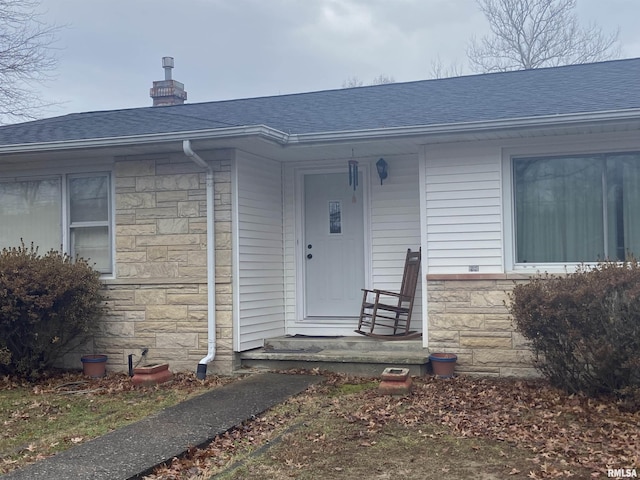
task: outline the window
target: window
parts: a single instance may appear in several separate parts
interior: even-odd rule
[[[89,260],[99,272],[108,273],[112,271],[111,248],[111,202],[110,173],[93,173],[81,175],[66,175],[43,178],[16,179],[0,182],[0,248],[18,246],[22,238],[27,246],[32,242],[39,247],[40,254],[52,249],[62,249],[73,256],[78,255]]]
[[[516,263],[524,264],[539,263],[567,263],[590,262],[606,259],[623,260],[630,254],[640,255],[640,187],[640,153],[533,158],[517,158],[513,160],[513,178],[515,197]]]
[[[60,248],[62,240],[61,221],[61,183],[59,178],[52,179],[34,179],[11,182],[0,182],[0,248],[20,246],[21,237],[28,246],[33,241],[39,248],[41,252]]]
[[[329,201],[329,234],[342,234],[341,221],[341,201]]]
[[[74,254],[90,260],[96,264],[96,268],[101,271],[109,271],[111,263],[111,247],[109,231],[110,217],[109,213],[110,209],[109,196],[109,177],[105,175],[88,175],[68,177],[69,207],[70,250]]]

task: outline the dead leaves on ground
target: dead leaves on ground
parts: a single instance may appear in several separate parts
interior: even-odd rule
[[[461,437],[479,437],[502,441],[531,450],[533,468],[528,478],[572,477],[571,467],[579,467],[591,470],[595,478],[609,466],[640,466],[640,412],[633,413],[622,411],[614,401],[600,400],[574,395],[568,396],[541,381],[459,378],[449,380],[427,379],[417,382],[412,394],[394,402],[368,391],[366,400],[356,412],[344,414],[348,422],[355,416],[369,430],[375,430],[392,421],[408,426],[431,422],[440,423]]]
[[[218,436],[205,448],[190,448],[183,456],[174,458],[167,464],[156,468],[152,474],[144,477],[145,480],[167,480],[190,479],[207,472],[228,468],[232,466],[241,452],[254,451],[261,446],[269,443],[274,437],[276,431],[281,431],[287,423],[287,418],[276,415],[269,417],[258,417],[248,421],[244,424],[223,434]],[[197,478],[210,478],[202,476]]]
[[[417,436],[424,425],[441,425],[454,435],[463,438],[478,438],[494,440],[516,447],[528,449],[531,453],[529,472],[514,467],[504,473],[515,478],[545,479],[550,478],[577,478],[576,471],[590,470],[592,478],[606,477],[606,469],[640,465],[640,414],[623,411],[615,401],[599,400],[574,395],[569,396],[541,381],[533,381],[460,377],[446,380],[430,378],[416,379],[411,394],[401,398],[380,395],[374,388],[344,397],[332,397],[331,392],[346,382],[370,382],[372,379],[357,379],[328,373],[326,382],[314,386],[291,403],[318,402],[319,395],[324,397],[322,408],[327,408],[348,423],[360,425],[359,447],[368,448],[376,443],[376,435],[381,433],[386,425],[393,424],[414,428]],[[171,464],[158,470],[146,479],[167,480],[190,478],[197,471],[228,467],[240,448],[254,449],[271,441],[275,431],[293,420],[272,414],[246,423],[239,428],[215,439],[208,448],[193,451],[183,459],[175,459]],[[331,442],[340,440],[312,433],[305,441],[321,445],[324,452],[331,452]]]
[[[6,392],[6,396],[0,399],[0,440],[0,475],[32,462],[45,458],[60,450],[85,442],[95,435],[94,426],[89,420],[91,413],[100,414],[102,418],[109,415],[118,416],[125,420],[130,420],[130,414],[141,402],[138,398],[147,398],[151,392],[157,401],[170,396],[170,392],[180,391],[181,397],[196,394],[232,382],[236,378],[209,376],[204,380],[199,380],[191,373],[175,373],[169,382],[153,386],[134,386],[129,376],[124,373],[110,373],[103,378],[93,379],[85,377],[80,372],[53,372],[49,376],[32,383],[14,377],[0,376],[0,392]],[[78,418],[78,429],[71,429],[67,426],[54,427],[61,424],[67,425],[69,417]],[[118,406],[108,407],[108,413],[101,413],[98,405],[113,405],[115,401]]]
[[[412,393],[401,398],[380,395],[375,388],[363,389],[348,395],[336,395],[344,385],[369,383],[373,380],[324,373],[326,381],[311,387],[303,394],[290,399],[286,409],[275,409],[217,437],[204,449],[193,448],[185,455],[156,470],[148,479],[169,480],[192,478],[205,472],[227,468],[248,451],[254,451],[278,438],[287,441],[287,430],[297,426],[303,428],[305,404],[310,403],[331,411],[333,415],[358,428],[357,448],[371,448],[386,425],[401,425],[414,430],[418,436],[425,425],[440,425],[457,437],[490,439],[531,451],[530,468],[510,468],[504,473],[515,478],[545,479],[550,478],[577,478],[574,472],[580,468],[590,470],[592,478],[606,477],[606,468],[638,467],[640,463],[640,412],[626,412],[614,401],[590,399],[582,396],[569,396],[541,381],[533,381],[460,377],[446,380],[427,378],[415,379]],[[44,394],[54,392],[66,395],[117,395],[135,388],[126,374],[114,374],[102,379],[86,379],[78,374],[67,374],[48,379],[30,387],[36,396],[35,401],[18,410],[9,422],[41,411],[56,416],[55,410],[44,398]],[[234,381],[230,378],[210,377],[202,381],[189,374],[176,374],[171,382],[147,388],[201,390],[204,382],[211,387]],[[323,451],[330,451],[333,443],[341,441],[314,432],[305,440]],[[20,381],[0,377],[0,388],[9,390],[25,386]],[[292,468],[305,468],[305,462],[292,459]],[[85,441],[79,436],[69,439],[71,443]]]

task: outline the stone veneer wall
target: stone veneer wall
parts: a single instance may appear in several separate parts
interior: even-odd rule
[[[135,354],[134,363],[139,361],[142,348],[150,349],[145,363],[169,362],[172,371],[195,371],[199,360],[207,354],[207,331],[206,172],[182,155],[175,156],[115,159],[115,241],[116,279],[106,281],[108,311],[93,342],[93,351],[109,355],[108,370],[128,370],[128,354]],[[217,344],[216,360],[209,365],[208,372],[231,373],[233,364],[232,339],[231,228],[231,161],[222,159],[211,163],[214,169],[216,256],[216,300]]]
[[[523,336],[515,331],[504,302],[515,281],[524,281],[527,277],[520,276],[493,275],[427,275],[428,313],[428,338],[430,353],[439,351],[455,353],[458,357],[456,371],[460,373],[510,377],[529,377],[538,375],[531,362],[532,355]]]

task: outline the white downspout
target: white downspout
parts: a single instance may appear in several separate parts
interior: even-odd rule
[[[215,236],[214,191],[214,184],[213,171],[212,167],[203,160],[197,153],[192,150],[190,140],[183,140],[183,151],[185,155],[207,171],[206,176],[207,248],[207,287],[208,309],[208,345],[207,356],[200,360],[197,367],[197,378],[202,379],[206,378],[207,364],[214,360],[216,352],[216,316],[215,293],[215,280],[216,276],[215,267]]]

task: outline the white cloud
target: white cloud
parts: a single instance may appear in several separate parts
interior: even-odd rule
[[[432,63],[439,58],[444,67],[454,63],[460,65],[466,62],[465,48],[471,36],[484,34],[488,26],[472,0],[179,0],[44,0],[48,21],[69,25],[61,33],[58,78],[43,91],[47,100],[65,102],[49,114],[152,105],[149,93],[152,81],[163,78],[161,56],[175,57],[174,78],[184,83],[191,102],[340,88],[345,79],[355,75],[367,83],[380,74],[392,75],[398,82],[430,77]],[[640,15],[640,0],[580,0],[578,13],[585,22],[596,21],[607,30],[620,25],[623,56],[640,56],[640,31],[635,24]]]

